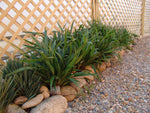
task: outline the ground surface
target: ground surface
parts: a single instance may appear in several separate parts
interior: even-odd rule
[[[85,93],[85,97],[80,96],[80,97],[69,103],[69,107],[66,112],[67,113],[150,113],[150,36],[143,38],[138,41],[136,46],[135,46],[133,51],[130,51],[126,52],[122,59],[121,63],[118,63],[114,66],[112,66],[106,69],[102,74],[103,78],[103,82],[95,82],[94,80],[94,87],[90,89],[90,93]]]

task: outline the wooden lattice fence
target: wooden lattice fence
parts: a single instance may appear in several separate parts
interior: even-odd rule
[[[145,3],[145,8],[144,21],[144,34],[150,33],[150,0],[146,0]]]
[[[123,26],[127,28],[128,30],[133,32],[137,34],[140,34],[141,17],[141,7],[142,1],[138,0],[99,0],[99,4],[98,6],[100,13],[99,11],[99,16],[101,19],[103,23],[108,24],[115,26],[117,25],[119,26]]]
[[[141,34],[141,26],[143,26],[143,30],[145,34],[146,33],[150,32],[150,0],[146,0],[146,2],[144,2],[141,0],[4,0],[0,1],[0,58],[2,59],[4,57],[8,57],[12,58],[19,51],[13,47],[9,42],[13,43],[20,48],[22,48],[24,43],[23,39],[27,39],[28,37],[22,32],[25,31],[39,31],[41,32],[46,28],[50,34],[53,30],[57,30],[58,28],[57,22],[59,22],[62,26],[66,23],[67,27],[69,27],[73,21],[74,20],[75,22],[73,27],[77,27],[82,23],[86,25],[88,20],[90,21],[94,18],[99,18],[101,19],[103,23],[113,25],[122,25],[126,27],[131,31],[138,34]],[[145,13],[142,13],[143,6],[145,9]],[[142,19],[146,19],[145,20],[143,24],[142,25]],[[2,61],[4,60],[0,60],[1,63],[5,63]],[[145,3],[145,7],[141,4]],[[142,14],[146,16],[143,18]]]
[[[73,20],[75,21],[74,23],[74,27],[78,27],[77,26],[82,23],[86,25],[87,21],[92,19],[92,5],[91,0],[63,0],[12,0],[4,0],[6,1],[1,1],[1,8],[0,21],[1,19],[0,28],[0,40],[2,40],[3,40],[3,42],[1,41],[0,52],[0,58],[4,56],[12,57],[18,52],[17,49],[13,48],[10,43],[5,43],[8,42],[14,42],[17,46],[21,48],[24,43],[24,39],[28,38],[26,37],[22,31],[38,31],[42,32],[45,28],[47,28],[49,34],[52,30],[56,30],[58,28],[57,23],[58,21],[61,25],[68,24],[65,26],[70,26]],[[10,51],[14,51],[14,53],[10,53]],[[8,38],[11,36],[10,40]]]

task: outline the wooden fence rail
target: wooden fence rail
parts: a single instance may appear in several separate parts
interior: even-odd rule
[[[103,23],[108,24],[115,25],[124,26],[131,31],[137,34],[142,34],[150,32],[150,0],[94,0],[2,0],[0,3],[0,58],[1,58],[0,62],[3,63],[5,62],[1,59],[4,57],[14,58],[12,57],[17,54],[18,50],[13,47],[10,43],[13,43],[20,48],[22,48],[24,43],[24,39],[29,38],[22,31],[37,31],[42,32],[46,28],[50,34],[54,30],[58,29],[57,21],[62,25],[66,24],[68,28],[74,20],[75,22],[74,27],[78,27],[81,23],[87,25],[87,21],[94,19],[100,18]]]

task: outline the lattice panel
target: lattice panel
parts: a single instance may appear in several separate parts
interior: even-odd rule
[[[146,0],[145,7],[145,11],[144,24],[144,34],[150,33],[150,0]]]
[[[27,39],[27,36],[24,36],[24,33],[21,31],[38,31],[42,32],[46,27],[48,29],[48,33],[50,33],[54,30],[58,29],[57,22],[59,22],[63,26],[66,22],[68,28],[74,20],[75,21],[74,26],[74,27],[78,27],[79,24],[84,23],[82,24],[86,24],[87,20],[91,20],[92,18],[92,4],[91,0],[4,0],[0,2],[0,21],[1,19],[0,26],[0,58],[4,57],[2,56],[7,56],[12,58],[18,51],[7,42],[12,42],[20,48],[22,48],[23,43],[24,45],[24,40],[22,39]],[[15,51],[12,54],[11,51]]]
[[[142,1],[140,0],[99,0],[99,11],[100,17],[103,23],[113,25],[113,26],[117,25],[121,26],[120,25],[124,26],[129,30],[137,34],[140,34],[141,17],[141,7]]]

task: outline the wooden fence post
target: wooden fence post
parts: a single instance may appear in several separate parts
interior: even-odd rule
[[[99,9],[99,0],[95,0],[95,18],[98,19],[99,19],[100,14]]]
[[[141,13],[141,33],[140,33],[142,37],[144,34],[144,20],[145,8],[145,0],[142,0],[142,4]]]
[[[98,0],[92,0],[92,18],[94,19],[98,19],[99,17],[99,4]]]
[[[92,0],[92,19],[95,19],[95,10],[96,12],[95,7],[95,0]]]

